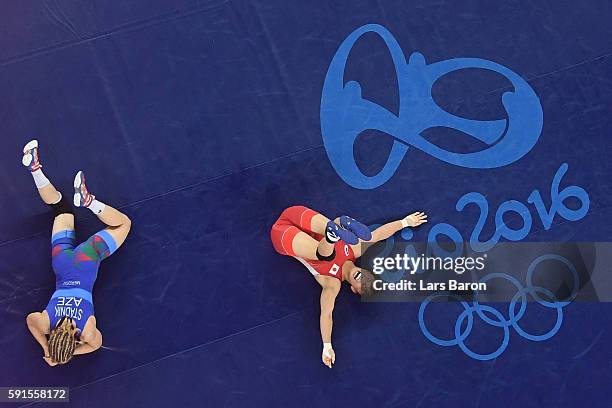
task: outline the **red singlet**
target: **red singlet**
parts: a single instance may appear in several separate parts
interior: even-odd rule
[[[298,257],[294,257],[304,264],[313,276],[321,275],[334,277],[342,281],[343,280],[342,273],[342,267],[345,262],[350,261],[355,261],[355,257],[352,248],[347,244],[342,241],[335,242],[335,255],[334,259],[330,261],[312,260],[305,260]]]

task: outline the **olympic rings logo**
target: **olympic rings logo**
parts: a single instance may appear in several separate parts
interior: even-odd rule
[[[414,147],[445,162],[468,168],[497,168],[514,162],[529,152],[538,140],[543,126],[543,112],[538,96],[526,81],[507,67],[488,60],[476,58],[458,58],[441,61],[427,65],[423,54],[413,52],[407,60],[398,42],[386,28],[377,24],[368,24],[357,29],[348,36],[339,47],[331,62],[326,75],[321,96],[320,115],[321,130],[325,149],[332,165],[337,173],[347,184],[360,189],[372,189],[383,185],[394,175],[410,146]],[[431,89],[437,80],[448,73],[467,68],[485,69],[507,77],[514,89],[502,95],[502,102],[508,118],[482,121],[468,119],[450,114],[437,105],[431,95]],[[399,93],[399,113],[395,115],[383,107],[362,97],[361,86],[357,81],[344,82],[344,71],[351,50],[360,37],[369,32],[375,33],[385,42],[395,66]],[[385,166],[374,176],[365,175],[356,163],[353,151],[355,142],[360,134],[368,129],[379,130],[395,138]],[[458,153],[443,149],[421,136],[422,132],[433,127],[443,127],[455,129],[488,145],[486,149],[470,153]]]
[[[558,332],[563,321],[563,308],[569,304],[576,296],[580,287],[580,282],[578,272],[572,263],[564,257],[554,254],[547,254],[539,257],[532,261],[528,269],[526,278],[527,286],[523,287],[517,279],[505,273],[495,273],[489,274],[480,279],[480,283],[495,279],[504,279],[511,283],[517,290],[508,307],[508,317],[498,310],[490,306],[479,303],[477,291],[474,295],[474,299],[471,304],[454,294],[444,293],[436,293],[428,297],[421,303],[418,314],[419,325],[426,338],[435,344],[446,347],[457,346],[468,356],[476,360],[485,361],[497,358],[505,351],[508,346],[510,338],[510,326],[523,338],[536,342],[548,340]],[[425,312],[429,303],[434,299],[443,296],[457,299],[464,309],[458,317],[454,325],[454,339],[441,339],[432,334],[425,324]],[[566,300],[559,301],[549,289],[533,285],[533,276],[538,265],[547,260],[562,262],[573,275],[573,291]],[[478,353],[470,349],[465,343],[472,330],[474,322],[474,312],[485,323],[503,330],[503,339],[500,345],[493,351],[487,354]],[[542,334],[535,334],[527,332],[520,324],[520,320],[525,314],[527,307],[528,295],[532,296],[540,305],[556,311],[556,321],[552,328]],[[552,301],[546,301],[539,296],[544,295]],[[462,326],[467,319],[467,324],[462,331]],[[517,302],[521,301],[517,312]]]

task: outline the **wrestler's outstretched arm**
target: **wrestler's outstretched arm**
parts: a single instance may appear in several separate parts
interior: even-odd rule
[[[323,364],[331,368],[335,362],[335,353],[332,346],[331,340],[333,324],[333,310],[336,298],[340,290],[341,286],[340,281],[334,278],[326,277],[321,276],[316,279],[322,285],[322,290],[320,300],[321,313],[320,314],[320,328],[323,345],[322,360]]]
[[[356,257],[360,257],[364,253],[367,248],[377,242],[385,240],[404,228],[409,227],[416,227],[427,222],[427,215],[423,212],[415,212],[402,219],[387,223],[379,227],[372,232],[372,238],[368,241],[361,241],[359,244],[352,246],[353,251]]]
[[[427,215],[422,212],[415,212],[411,214],[400,220],[395,221],[382,225],[372,232],[372,238],[369,242],[373,243],[385,240],[390,237],[397,232],[404,228],[409,227],[416,227],[422,224],[427,222]]]

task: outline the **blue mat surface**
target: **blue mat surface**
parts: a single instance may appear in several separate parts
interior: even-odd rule
[[[610,241],[612,237],[611,139],[612,117],[612,3],[606,1],[458,2],[432,1],[155,1],[87,2],[25,0],[6,4],[0,18],[0,101],[1,144],[0,201],[0,385],[62,385],[71,387],[71,405],[93,407],[237,406],[536,407],[610,406],[612,305],[575,303],[565,307],[562,329],[546,342],[530,342],[513,333],[507,350],[495,360],[479,363],[455,347],[441,348],[424,338],[417,320],[419,303],[365,304],[345,289],[336,303],[334,341],[338,362],[332,371],[320,365],[319,288],[301,264],[272,250],[269,228],[286,206],[302,204],[334,217],[344,212],[372,224],[396,219],[418,209],[429,212],[430,225],[415,231],[414,240],[424,240],[435,223],[450,223],[468,240],[479,216],[477,207],[455,210],[458,198],[471,191],[483,193],[492,211],[509,199],[525,203],[532,190],[539,190],[548,206],[552,179],[563,162],[569,166],[560,186],[576,185],[588,192],[591,207],[584,218],[572,222],[557,216],[547,231],[532,206],[533,225],[527,241]],[[508,166],[484,170],[455,166],[412,148],[390,180],[376,189],[356,189],[344,182],[329,161],[321,134],[320,107],[325,76],[338,47],[353,30],[373,22],[391,31],[406,56],[419,51],[429,63],[468,56],[501,63],[522,77],[537,94],[543,111],[543,130],[531,152]],[[38,199],[30,176],[20,164],[22,144],[33,137],[40,139],[44,170],[58,188],[68,192],[76,169],[85,169],[92,192],[129,215],[134,226],[126,244],[102,265],[94,293],[98,322],[108,349],[77,358],[67,366],[51,368],[42,363],[40,349],[26,330],[25,315],[44,307],[53,289],[49,242],[52,215]],[[507,79],[490,71],[460,70],[438,81],[431,90],[434,100],[447,111],[473,120],[505,119],[501,97],[510,85]],[[384,41],[366,33],[351,51],[344,76],[361,83],[363,96],[397,114],[399,97],[395,69]],[[359,137],[353,152],[364,174],[375,174],[386,162],[393,137],[371,130]],[[479,148],[454,130],[434,128],[424,136],[442,146],[468,152]],[[470,348],[487,353],[498,346],[502,330],[482,324],[468,340]],[[532,305],[522,323],[538,332],[555,323],[553,311]],[[455,305],[438,305],[436,334],[449,337],[460,307]],[[77,238],[84,239],[102,226],[88,211],[77,211]],[[491,213],[480,236],[489,238],[495,229]]]

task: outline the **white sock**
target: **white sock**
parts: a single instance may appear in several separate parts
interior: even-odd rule
[[[31,173],[32,175],[37,189],[40,189],[50,184],[50,182],[47,177],[46,177],[42,171],[42,169],[39,169]]]
[[[95,199],[94,199],[87,208],[88,208],[96,215],[101,213],[105,209],[106,205],[103,203]]]

